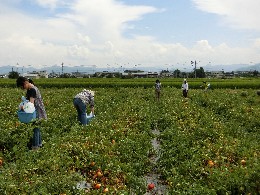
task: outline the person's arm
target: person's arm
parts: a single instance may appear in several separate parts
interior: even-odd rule
[[[93,115],[94,115],[94,98],[91,94],[90,99],[90,108]]]
[[[27,92],[27,98],[29,98],[29,100],[28,101],[34,104],[35,100],[34,96],[35,98],[36,96],[36,91],[34,90],[30,90],[32,91]],[[24,110],[24,106],[20,106],[20,109],[23,110]]]
[[[28,100],[32,103],[34,104],[35,103],[36,95],[36,90],[33,88],[31,88],[31,89],[27,91],[27,95],[26,95]]]
[[[36,99],[32,97],[31,96],[29,101],[34,104],[35,100]]]
[[[91,109],[92,114],[94,115],[94,106],[92,106]]]

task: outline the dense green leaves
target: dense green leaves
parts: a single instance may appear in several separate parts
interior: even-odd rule
[[[146,174],[152,171],[153,166],[149,158],[155,154],[151,141],[155,136],[151,131],[157,128],[160,132],[157,138],[160,142],[160,157],[156,164],[157,169],[168,188],[170,194],[259,194],[260,186],[259,180],[260,176],[259,161],[260,151],[259,142],[260,138],[259,129],[260,101],[259,97],[253,89],[216,89],[206,92],[200,89],[196,90],[191,88],[188,99],[183,98],[180,89],[165,86],[162,91],[162,97],[160,102],[155,102],[154,89],[141,87],[129,88],[117,87],[109,88],[95,87],[95,119],[88,125],[84,127],[78,124],[76,117],[76,111],[73,106],[72,99],[82,88],[42,88],[43,84],[39,79],[40,89],[45,103],[48,116],[48,120],[36,125],[40,126],[44,143],[44,147],[35,152],[28,150],[27,143],[32,135],[33,124],[20,124],[16,112],[20,99],[24,92],[16,88],[1,88],[0,106],[1,110],[0,117],[0,160],[0,194],[7,194],[99,194],[107,187],[110,194],[145,194],[146,190],[145,178]],[[77,183],[84,181],[90,185],[85,189],[77,189]],[[96,183],[102,184],[100,189],[93,188]],[[98,171],[102,173],[101,177],[96,175]],[[78,85],[86,87],[86,82]],[[52,84],[45,82],[45,87]],[[246,91],[246,96],[240,95]],[[95,82],[103,82],[102,79]]]

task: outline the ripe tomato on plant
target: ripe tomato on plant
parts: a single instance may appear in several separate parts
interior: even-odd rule
[[[101,188],[101,184],[99,183],[98,183],[94,185],[95,190],[96,189],[100,189]]]
[[[107,187],[102,191],[105,193],[107,193],[109,190]]]
[[[208,161],[208,165],[211,169],[214,165],[214,162],[211,160]]]
[[[242,159],[241,162],[241,163],[243,166],[246,165],[246,160]]]

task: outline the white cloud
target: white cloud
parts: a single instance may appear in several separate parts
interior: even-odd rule
[[[258,0],[214,0],[193,0],[198,9],[202,10],[206,12],[213,13],[222,16],[222,21],[226,24],[231,26],[231,27],[243,29],[251,29],[255,30],[260,31],[260,19],[259,21],[260,15],[259,9],[260,7],[260,1]]]
[[[160,66],[166,64],[185,64],[185,61],[196,58],[204,63],[209,61],[226,64],[231,63],[248,63],[249,59],[255,62],[260,61],[259,52],[260,43],[259,39],[252,42],[251,46],[247,48],[233,48],[224,43],[213,47],[208,40],[200,40],[190,48],[188,48],[179,43],[162,43],[157,41],[156,37],[137,35],[130,39],[123,36],[124,32],[134,27],[134,23],[129,23],[143,18],[145,14],[163,11],[150,6],[130,6],[115,0],[97,0],[93,1],[89,0],[37,0],[38,5],[44,7],[44,9],[49,10],[51,14],[46,17],[36,15],[34,16],[19,9],[19,4],[23,0],[10,0],[8,4],[0,1],[0,29],[0,56],[1,62],[0,66],[8,64],[20,64],[25,66],[31,64],[36,65],[50,65],[63,63],[74,65],[97,65],[100,67],[106,67],[108,63],[112,65],[119,64],[131,67],[135,64],[140,64],[143,66]],[[200,9],[225,16],[229,22],[233,21],[233,25],[242,25],[242,20],[235,21],[233,18],[238,14],[235,8],[231,6],[234,1],[227,0],[225,1],[220,0],[216,1],[194,1]],[[59,8],[71,4],[62,12],[55,11]],[[252,3],[256,1],[248,0]]]
[[[98,41],[111,40],[120,38],[122,31],[128,28],[127,22],[128,22],[140,19],[142,15],[156,11],[156,9],[152,7],[144,6],[128,6],[113,0],[97,0],[93,1],[79,1],[71,7],[72,12],[70,13],[59,15],[59,17],[69,20],[78,25],[81,29],[81,31],[87,32],[90,36],[95,37],[95,40]]]
[[[127,22],[137,20],[141,18],[143,14],[155,12],[155,8],[147,6],[128,6],[113,0],[103,0],[87,1],[77,0],[70,8],[70,12],[64,13],[60,13],[48,18],[34,17],[27,15],[19,10],[11,7],[2,15],[0,15],[2,23],[0,25],[1,29],[5,29],[0,34],[0,41],[6,46],[2,54],[3,59],[6,53],[14,52],[13,56],[15,57],[17,53],[17,48],[23,48],[24,52],[19,54],[19,56],[26,56],[25,50],[33,49],[30,53],[31,61],[38,60],[36,52],[40,51],[41,55],[50,60],[49,54],[53,52],[54,63],[65,58],[70,64],[81,63],[95,63],[96,58],[102,58],[105,52],[109,57],[105,60],[115,60],[115,55],[121,57],[120,47],[124,47],[127,41],[122,37],[122,33],[127,27]],[[51,9],[64,2],[55,0],[44,1],[38,0],[37,2],[42,6],[49,7]],[[26,64],[25,57],[18,57],[13,61],[23,60]],[[114,47],[107,48],[105,43],[109,43]],[[48,45],[51,46],[47,52],[43,52]],[[38,43],[32,43],[31,40],[38,40]],[[11,38],[12,44],[7,43]],[[4,63],[8,63],[9,58]],[[116,50],[112,48],[117,48]]]
[[[255,48],[256,49],[260,50],[260,38],[259,38],[255,40],[254,41],[253,45]],[[260,52],[259,51],[259,53],[260,53]]]

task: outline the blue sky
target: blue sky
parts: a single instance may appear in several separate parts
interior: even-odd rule
[[[8,65],[25,66],[32,65],[36,67],[59,65],[63,62],[67,66],[86,65],[84,66],[111,67],[158,67],[174,69],[191,68],[190,61],[197,60],[200,66],[212,65],[251,64],[260,63],[260,16],[259,12],[260,0],[135,0],[13,0],[0,0],[0,60],[0,66]]]

